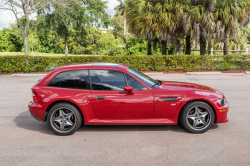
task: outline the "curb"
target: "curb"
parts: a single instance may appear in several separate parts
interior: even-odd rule
[[[48,74],[13,74],[10,76],[46,76]]]
[[[219,72],[188,72],[185,74],[190,75],[220,75],[223,73]]]
[[[150,73],[145,73],[143,74],[152,75],[150,74],[154,75],[163,74],[163,72],[148,72]]]

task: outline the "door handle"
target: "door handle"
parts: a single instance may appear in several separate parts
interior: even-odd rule
[[[106,99],[106,97],[104,96],[96,96],[95,99]]]

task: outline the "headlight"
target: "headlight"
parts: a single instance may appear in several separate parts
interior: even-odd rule
[[[218,103],[222,106],[224,106],[226,104],[226,100],[224,96],[221,100],[218,100]]]

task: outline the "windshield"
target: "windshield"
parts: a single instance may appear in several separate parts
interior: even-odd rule
[[[127,70],[128,72],[132,74],[145,83],[151,87],[152,87],[158,83],[157,81],[151,78],[145,74],[131,67],[130,66]]]

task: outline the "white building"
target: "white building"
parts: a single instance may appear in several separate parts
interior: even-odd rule
[[[106,33],[108,31],[104,29],[99,28],[101,29],[97,29],[97,30],[103,32],[101,33]]]

